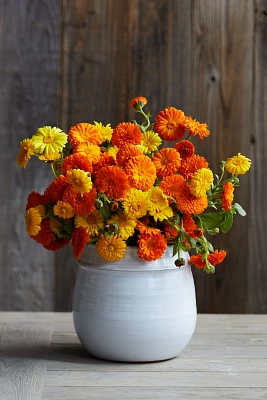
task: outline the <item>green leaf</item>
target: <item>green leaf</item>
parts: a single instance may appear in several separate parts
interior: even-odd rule
[[[196,246],[196,241],[192,238],[186,233],[184,233],[184,235],[192,248],[195,248]]]
[[[173,258],[178,252],[179,245],[177,242],[175,245],[174,243],[173,250]]]
[[[232,210],[236,211],[238,214],[242,216],[246,216],[246,212],[242,207],[242,206],[237,203],[236,203],[232,205]]]
[[[200,220],[201,219],[203,227],[207,230],[212,230],[220,226],[224,221],[224,213],[217,213],[209,212],[211,213],[206,213],[199,215]]]
[[[233,223],[233,214],[230,212],[226,213],[225,214],[225,219],[223,223],[221,224],[220,229],[221,229],[223,233],[227,233],[231,228]]]
[[[213,253],[214,251],[213,245],[209,242],[207,240],[206,244],[207,242],[208,250]]]

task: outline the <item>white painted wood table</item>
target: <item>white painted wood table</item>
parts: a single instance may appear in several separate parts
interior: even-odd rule
[[[190,399],[267,399],[267,315],[199,315],[195,334],[185,351],[177,358],[167,361],[156,363],[134,364],[118,363],[99,360],[86,353],[77,338],[70,313],[9,313],[0,312],[0,400],[62,400],[83,400],[87,399],[126,400],[151,399],[155,400]]]

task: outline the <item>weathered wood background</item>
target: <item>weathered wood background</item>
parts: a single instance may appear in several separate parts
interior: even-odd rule
[[[42,191],[52,178],[47,166],[33,161],[24,172],[14,162],[20,140],[33,134],[38,126],[57,125],[66,130],[77,122],[99,120],[113,125],[133,118],[127,102],[134,96],[143,95],[148,98],[152,115],[170,104],[203,121],[207,121],[212,133],[208,139],[198,144],[198,152],[207,157],[212,168],[218,171],[218,161],[241,152],[253,160],[253,170],[243,177],[235,198],[249,212],[246,218],[236,217],[234,227],[228,235],[215,238],[216,248],[225,248],[229,254],[223,265],[217,267],[216,275],[208,276],[199,271],[194,271],[199,312],[224,313],[267,313],[267,296],[266,215],[267,138],[267,0],[62,0],[0,0],[0,139],[1,207],[0,241],[1,247],[0,306],[1,310],[48,310],[65,311],[70,310],[77,267],[68,248],[54,255],[29,239],[25,231],[23,213],[28,193],[33,190]]]

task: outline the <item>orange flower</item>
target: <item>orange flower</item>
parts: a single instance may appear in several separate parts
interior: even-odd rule
[[[192,217],[188,214],[184,214],[183,217],[183,227],[188,235],[194,239],[203,235],[203,231],[197,226]]]
[[[64,238],[62,239],[58,239],[52,240],[49,244],[45,245],[42,246],[47,250],[56,251],[62,248],[68,244],[70,243],[70,239]]]
[[[185,158],[192,157],[194,154],[195,149],[194,144],[187,140],[183,140],[183,141],[176,143],[174,147],[179,154],[180,154],[181,158]]]
[[[49,219],[46,219],[41,222],[41,229],[36,236],[31,236],[34,240],[43,245],[47,245],[48,244],[53,240],[54,236],[54,234],[51,229]]]
[[[192,175],[198,170],[204,168],[208,168],[208,163],[204,157],[200,156],[194,154],[192,157],[189,157],[182,160],[181,165],[179,169],[179,173],[187,180],[191,179]]]
[[[191,194],[189,186],[185,183],[178,187],[175,197],[177,205],[177,206],[181,212],[185,213],[194,214],[199,214],[203,212],[207,207],[208,205],[208,201],[207,196],[200,197],[198,198]]]
[[[142,220],[137,220],[136,229],[140,231],[141,234],[146,234],[151,236],[153,234],[160,234],[160,229],[159,229],[152,227],[151,227],[147,225],[151,222],[150,221],[148,217],[144,217],[140,219]]]
[[[230,182],[225,182],[223,185],[222,204],[222,208],[227,211],[229,211],[231,208],[234,196],[234,185]]]
[[[175,149],[169,148],[163,148],[155,154],[152,158],[152,160],[156,168],[158,178],[159,177],[163,177],[171,175],[175,173],[179,168],[181,164],[181,158],[180,158],[178,153]]]
[[[75,214],[78,216],[85,216],[94,211],[95,209],[95,202],[97,195],[96,189],[92,187],[91,191],[82,195],[78,192],[74,190],[71,186],[68,186],[65,190],[63,196],[63,201],[71,205]]]
[[[147,261],[153,261],[159,259],[163,254],[167,247],[167,243],[165,238],[164,237],[164,236],[159,233],[155,234],[143,234],[139,235],[139,238],[138,243],[139,249],[137,253],[139,257]]]
[[[102,168],[102,167],[116,165],[116,161],[113,156],[110,155],[106,152],[102,153],[101,153],[99,161],[93,165],[93,171],[92,175],[95,180],[96,173]]]
[[[130,107],[133,108],[137,108],[141,106],[142,107],[147,104],[147,99],[145,97],[141,96],[135,98],[130,101]]]
[[[89,142],[84,142],[86,143],[81,143],[76,146],[73,150],[74,155],[75,154],[84,156],[88,158],[90,162],[95,163],[96,163],[99,161],[100,157],[100,147],[94,144]]]
[[[226,255],[226,251],[222,250],[221,251],[215,250],[215,252],[208,255],[208,262],[214,266],[222,262],[224,259]],[[200,255],[194,255],[190,257],[190,262],[196,266],[197,268],[201,269],[206,267],[206,265],[205,261],[202,261],[202,254],[198,254]]]
[[[169,107],[159,112],[155,119],[156,119],[156,123],[154,125],[154,129],[159,135],[163,140],[171,141],[176,140],[180,140],[183,136],[185,132],[185,127],[184,129],[183,122],[185,117],[183,112],[173,107]]]
[[[90,236],[87,235],[86,230],[86,229],[82,227],[77,227],[79,228],[75,228],[72,234],[72,241],[73,253],[76,259],[81,258],[79,257],[83,254],[86,244],[90,242]]]
[[[125,171],[128,176],[130,184],[135,188],[139,189],[144,191],[150,189],[153,185],[156,179],[156,169],[150,158],[144,155],[140,155],[130,159],[127,164]]]
[[[98,145],[102,143],[103,141],[103,137],[101,133],[99,131],[96,126],[88,123],[80,123],[72,127],[68,133],[68,140],[70,144],[74,147],[81,143],[89,142],[93,144]]]
[[[26,210],[28,210],[30,208],[36,207],[40,205],[43,205],[43,196],[40,194],[36,192],[31,192],[28,197],[28,201],[26,206]]]
[[[54,202],[61,200],[65,189],[68,185],[66,176],[60,175],[55,179],[53,181],[48,187],[45,191],[43,197],[45,203]]]
[[[62,165],[62,169],[65,176],[67,173],[67,171],[74,169],[78,169],[82,170],[86,172],[92,172],[92,164],[88,157],[84,156],[80,154],[72,154],[64,159],[64,161]]]
[[[112,142],[114,146],[115,145],[119,148],[123,148],[127,144],[134,144],[136,145],[141,144],[142,140],[142,134],[140,129],[136,124],[128,122],[124,122],[117,125],[113,132],[112,138]]]
[[[143,155],[142,151],[136,146],[131,144],[127,144],[129,145],[126,145],[118,151],[116,157],[118,164],[124,168],[132,157],[141,156]]]
[[[102,168],[97,172],[96,177],[95,183],[98,191],[106,194],[107,197],[115,199],[119,199],[125,196],[129,188],[128,178],[124,171],[118,167],[114,166],[108,166]]]
[[[164,178],[161,182],[159,186],[163,190],[164,194],[168,196],[175,197],[176,192],[178,187],[185,182],[185,179],[180,175],[176,174],[174,175],[170,175]]]
[[[165,224],[164,227],[164,233],[166,238],[169,239],[174,238],[178,236],[178,232],[177,229],[173,228],[168,224]]]
[[[201,123],[195,120],[193,120],[191,116],[189,117],[185,117],[185,119],[183,123],[184,128],[193,136],[198,135],[200,139],[202,139],[208,136],[209,136],[210,132],[206,123]]]

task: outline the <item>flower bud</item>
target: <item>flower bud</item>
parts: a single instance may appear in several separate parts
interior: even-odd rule
[[[179,259],[175,260],[175,264],[177,267],[181,267],[181,266],[185,265],[185,259],[183,258],[177,258]]]

